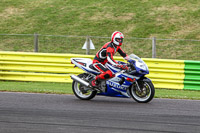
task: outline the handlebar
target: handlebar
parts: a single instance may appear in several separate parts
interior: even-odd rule
[[[132,65],[134,64],[130,62],[134,61],[135,62],[133,59],[132,61],[128,61],[127,66],[129,69],[125,71],[128,73],[136,73],[136,69],[134,65]]]

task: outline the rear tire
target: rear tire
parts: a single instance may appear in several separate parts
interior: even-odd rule
[[[98,91],[92,90],[92,89],[81,84],[75,81],[73,81],[72,86],[73,93],[74,93],[76,97],[82,100],[89,100],[95,97],[95,96],[97,92]],[[86,81],[87,83],[88,81],[84,78],[88,75],[84,73],[85,74],[82,74],[78,75],[78,77]]]
[[[138,81],[137,81],[139,86],[141,90],[141,93],[139,90],[138,92],[137,85],[134,85],[134,83],[130,89],[130,93],[133,99],[138,102],[141,103],[146,103],[150,102],[153,98],[155,93],[155,89],[153,84],[152,83],[150,79],[146,78],[143,79]]]

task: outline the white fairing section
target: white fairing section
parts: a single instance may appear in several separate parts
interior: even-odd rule
[[[77,66],[82,66],[80,64],[76,62],[76,61],[80,62],[85,63],[89,66],[91,63],[92,65],[92,60],[88,58],[71,58],[72,63],[76,65]]]
[[[136,66],[139,68],[144,70],[147,71],[147,69],[144,64],[145,63],[137,62],[136,61]]]
[[[99,73],[99,72],[94,70],[89,67],[92,63],[92,60],[89,58],[71,58],[71,62],[77,66],[78,67],[85,71],[88,70],[87,73],[89,71],[90,72]],[[85,66],[81,64],[78,63],[78,62],[86,64],[85,65]]]
[[[130,56],[129,54],[129,58],[135,60],[136,62],[136,67],[137,67],[146,71],[150,70],[148,68],[148,67],[144,61],[136,55],[135,54],[131,54]]]

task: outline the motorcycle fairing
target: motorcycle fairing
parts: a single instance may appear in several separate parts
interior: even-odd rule
[[[115,77],[112,78],[106,81],[106,90],[108,91],[104,92],[98,93],[98,95],[110,96],[115,97],[122,97],[127,98],[131,97],[129,93],[129,88],[133,83],[126,80],[128,78],[134,79],[137,80],[140,78],[140,74],[134,76],[126,73],[120,72],[122,70],[117,67],[110,65],[112,64],[106,63],[106,67],[110,70],[111,70],[114,75],[115,73]],[[88,58],[72,58],[71,60],[73,64],[77,65],[76,66],[89,73],[92,73],[96,75],[101,73],[99,72],[94,70],[89,67],[90,64],[92,64],[92,60]],[[123,79],[124,77],[124,80],[122,84],[120,84],[120,80]],[[124,62],[119,62],[122,63]]]
[[[112,70],[110,71],[114,74],[120,71],[120,69],[111,65],[112,64],[106,63],[105,66],[110,70]]]
[[[89,65],[92,64],[92,60],[88,58],[72,58],[71,60],[73,64],[74,64],[78,67],[82,69],[83,71],[87,71],[86,72],[95,74],[96,75],[101,73],[97,71],[90,68]]]
[[[122,73],[117,73],[115,77],[108,80],[106,82],[107,91],[102,93],[98,93],[98,95],[102,95],[116,97],[124,97],[128,98],[126,97],[130,98],[131,97],[129,93],[129,88],[133,83],[134,82],[130,82],[125,79],[128,78],[132,78],[139,79],[139,77],[137,77],[130,75]],[[124,79],[124,80],[122,84],[120,84],[120,82],[122,79],[123,77]]]

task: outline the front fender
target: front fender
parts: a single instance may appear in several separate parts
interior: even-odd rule
[[[148,77],[143,77],[142,80],[146,82],[151,82],[152,83],[151,79],[147,78]]]

